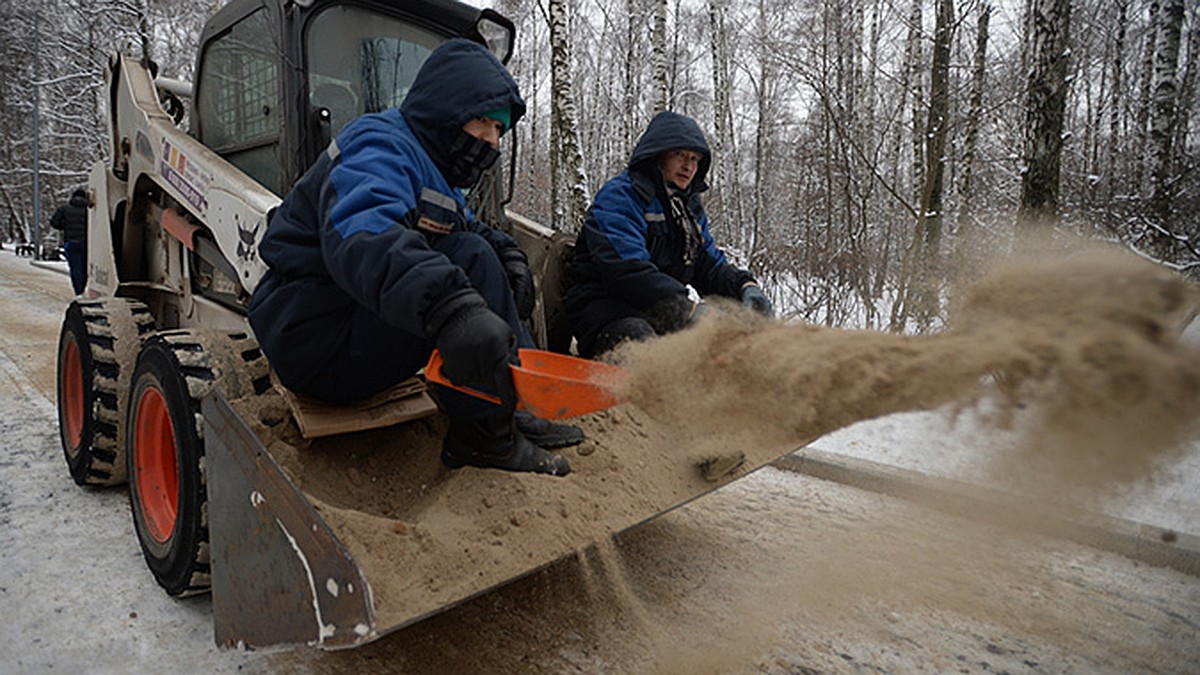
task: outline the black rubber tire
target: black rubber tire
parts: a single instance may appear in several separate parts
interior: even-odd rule
[[[261,393],[271,387],[265,361],[255,342],[244,334],[230,335],[184,330],[159,332],[144,343],[138,357],[129,394],[126,441],[131,512],[146,563],[160,585],[172,596],[186,596],[206,592],[210,585],[210,560],[207,512],[207,486],[200,400],[216,386],[231,400],[249,393]],[[155,440],[155,434],[141,431],[139,425],[155,423],[155,396],[164,405],[173,449]],[[164,463],[161,458],[173,450],[174,493],[170,491],[172,480],[155,482]],[[174,517],[164,517],[158,504],[162,499],[174,500]]]
[[[123,429],[125,399],[117,393],[128,384],[140,342],[154,330],[153,318],[145,305],[132,299],[111,297],[91,300],[78,299],[71,301],[65,313],[58,344],[57,361],[57,403],[60,438],[69,472],[75,483],[81,486],[98,487],[121,485],[126,481]]]

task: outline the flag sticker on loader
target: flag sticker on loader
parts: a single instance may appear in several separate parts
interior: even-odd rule
[[[212,178],[211,174],[189,160],[185,154],[168,141],[164,140],[160,172],[168,183],[180,191],[184,199],[198,211],[198,215],[204,215],[207,210],[206,193]]]

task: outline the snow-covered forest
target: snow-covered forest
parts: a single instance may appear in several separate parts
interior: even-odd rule
[[[495,0],[487,3],[516,22],[519,42],[510,66],[531,108],[519,129],[520,169],[511,208],[558,229],[574,231],[590,196],[625,164],[637,136],[657,109],[668,108],[696,117],[708,134],[715,161],[706,202],[718,241],[739,262],[750,267],[788,316],[836,325],[918,330],[940,322],[945,282],[1011,242],[1023,231],[1056,228],[1110,239],[1194,277],[1200,276],[1200,120],[1196,120],[1200,58],[1200,4],[1184,0]],[[34,231],[34,167],[38,165],[41,230],[53,210],[109,150],[103,120],[103,70],[112,50],[149,55],[165,77],[190,80],[200,28],[221,0],[187,3],[164,0],[63,0],[20,3],[7,0],[0,6],[0,214],[6,241],[27,241]]]

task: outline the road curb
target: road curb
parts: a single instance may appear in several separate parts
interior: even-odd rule
[[[69,275],[69,271],[65,264],[61,262],[45,261],[31,260],[30,265],[38,268]]]
[[[1058,505],[1048,510],[1046,504],[1032,502],[1027,498],[972,484],[822,451],[812,447],[806,447],[775,461],[773,467],[900,498],[951,514],[1064,539],[1095,548],[1116,553],[1152,565],[1169,567],[1194,576],[1200,576],[1200,536]]]

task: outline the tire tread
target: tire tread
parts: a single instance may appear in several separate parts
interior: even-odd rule
[[[91,431],[90,438],[84,438],[80,452],[84,454],[72,468],[72,475],[78,485],[88,487],[107,487],[123,484],[127,479],[119,430],[123,414],[119,395],[122,373],[132,373],[134,363],[121,363],[117,348],[131,335],[122,333],[122,329],[133,327],[133,336],[139,343],[155,328],[153,318],[148,308],[137,300],[120,296],[85,300],[75,299],[87,343],[79,345],[80,349],[87,349],[91,358],[91,373],[84,376],[90,380],[90,388],[91,409],[84,412]],[[89,383],[85,378],[85,389]]]
[[[267,390],[259,388],[264,380],[270,388],[269,368],[255,341],[244,333],[229,334],[211,331],[180,329],[159,332],[154,335],[170,350],[178,373],[187,392],[187,412],[193,425],[191,431],[197,440],[198,504],[198,536],[195,550],[188,555],[189,560],[178,575],[187,580],[178,585],[172,580],[158,580],[171,595],[183,597],[206,593],[211,583],[211,560],[207,492],[207,459],[204,448],[203,419],[200,409],[201,399],[216,387],[230,399],[250,394],[261,394]]]

